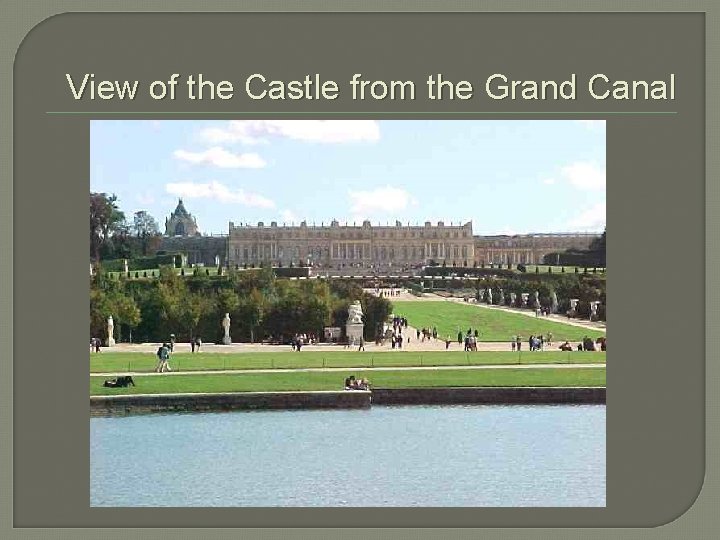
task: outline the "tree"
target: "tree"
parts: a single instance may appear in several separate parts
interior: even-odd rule
[[[594,256],[595,261],[594,266],[606,267],[606,228],[600,237],[592,241],[589,250]]]
[[[111,304],[112,314],[120,330],[124,324],[129,328],[129,337],[132,337],[132,329],[138,326],[141,320],[141,312],[134,299],[119,292],[113,296]]]
[[[370,294],[364,293],[361,301],[365,322],[364,332],[365,338],[371,340],[375,338],[377,333],[381,330],[383,322],[386,322],[393,309],[392,303],[388,299],[374,296]]]
[[[160,235],[159,227],[155,219],[144,209],[135,213],[133,219],[133,225],[132,230],[134,235],[139,239],[142,255],[147,255],[152,245],[159,244],[158,240]]]
[[[200,321],[204,316],[212,311],[214,306],[212,299],[206,295],[201,293],[189,293],[178,306],[178,317],[181,322],[181,328],[187,329],[188,333],[188,338],[192,339],[195,336],[197,327]]]
[[[246,297],[241,300],[237,309],[238,321],[242,327],[249,328],[250,336],[250,341],[254,343],[255,333],[255,329],[262,323],[266,304],[264,295],[256,289],[253,289]]]
[[[101,255],[101,249],[108,244],[112,235],[121,229],[125,221],[125,216],[117,205],[117,196],[113,194],[109,196],[105,193],[94,193],[90,192],[90,247],[91,255],[96,262],[100,261]]]

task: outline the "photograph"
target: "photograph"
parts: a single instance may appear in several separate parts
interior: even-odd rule
[[[606,404],[607,292],[606,231],[606,122],[602,120],[412,120],[336,119],[150,120],[90,120],[90,226],[89,265],[90,507],[606,507]]]

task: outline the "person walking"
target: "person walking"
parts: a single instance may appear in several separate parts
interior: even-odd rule
[[[364,337],[360,337],[358,352],[363,351],[365,351],[365,346]]]
[[[170,371],[169,363],[170,351],[169,344],[163,343],[159,348],[156,354],[158,358],[158,362],[155,371],[158,373],[162,373],[165,371]]]

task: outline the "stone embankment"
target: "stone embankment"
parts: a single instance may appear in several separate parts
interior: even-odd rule
[[[163,394],[143,394],[108,396],[90,396],[90,406],[91,416],[111,416],[141,413],[174,412],[201,412],[243,410],[344,409],[359,409],[368,408],[372,405],[422,405],[491,404],[605,404],[607,390],[603,387],[467,387],[463,388],[430,388],[378,389],[371,391],[324,391],[205,393]]]

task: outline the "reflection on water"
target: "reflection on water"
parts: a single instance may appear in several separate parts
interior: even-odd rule
[[[91,506],[403,506],[606,506],[605,406],[479,406],[374,407],[368,410],[275,411],[187,414],[166,414],[90,419]]]

